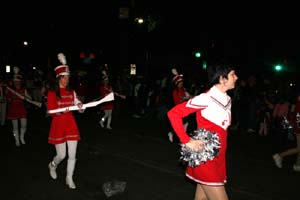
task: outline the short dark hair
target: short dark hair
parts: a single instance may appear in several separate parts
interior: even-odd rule
[[[227,80],[229,72],[236,69],[233,66],[229,65],[209,65],[207,69],[208,75],[209,85],[212,86],[219,83],[219,78],[222,77],[226,78]]]

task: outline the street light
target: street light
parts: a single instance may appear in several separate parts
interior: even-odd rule
[[[140,17],[136,18],[135,17],[135,21],[139,24],[143,24],[144,23],[144,19],[142,18],[138,18]]]
[[[10,65],[6,65],[6,73],[10,73],[11,69]]]

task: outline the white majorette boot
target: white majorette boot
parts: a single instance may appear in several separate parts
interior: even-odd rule
[[[13,133],[15,140],[15,144],[18,148],[20,145],[19,132],[17,131],[13,131]]]
[[[111,126],[111,122],[112,118],[110,117],[108,117],[107,122],[107,127],[106,128],[110,130],[112,129]]]
[[[168,134],[169,141],[172,142],[173,142],[173,134],[174,133],[170,132]]]
[[[282,168],[282,157],[277,153],[272,156],[276,166],[279,168]]]
[[[100,119],[99,123],[102,128],[104,128],[104,124],[105,118],[101,118],[101,121]]]
[[[49,167],[49,171],[51,178],[55,180],[56,178],[57,180],[57,175],[56,171],[57,165],[54,161],[51,161],[48,166]]]
[[[71,160],[69,159],[67,163],[67,170],[66,181],[66,185],[71,189],[76,189],[76,186],[73,180],[73,173],[75,168],[75,164],[76,160],[75,159]]]
[[[20,132],[21,130],[20,139],[20,140],[22,144],[26,144],[24,137],[25,135],[26,129],[21,128]]]

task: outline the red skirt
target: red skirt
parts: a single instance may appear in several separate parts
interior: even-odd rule
[[[27,116],[27,114],[25,106],[23,101],[16,101],[9,104],[9,105],[7,113],[7,119],[12,120],[18,119],[21,118],[26,118]]]
[[[74,117],[72,113],[67,113],[59,115],[53,116],[52,122],[51,123],[49,135],[48,139],[48,143],[53,144],[58,144],[63,143],[70,140],[75,141],[81,140],[79,130]]]
[[[221,134],[217,133],[219,137],[221,145],[221,147],[219,151],[219,155],[214,158],[213,160],[207,161],[207,162],[196,167],[193,167],[187,166],[186,171],[186,176],[191,179],[198,183],[202,184],[207,185],[221,186],[225,184],[227,179],[226,170],[226,159],[227,137],[227,133],[223,134]]]

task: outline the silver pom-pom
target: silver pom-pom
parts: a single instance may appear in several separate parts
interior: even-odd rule
[[[290,122],[287,118],[287,117],[284,116],[282,119],[281,123],[283,131],[287,133],[288,139],[292,141],[292,140],[296,139],[294,137],[294,129]]]
[[[300,128],[300,113],[296,113],[296,124],[297,128]]]
[[[291,129],[293,128],[288,119],[286,118],[288,117],[283,116],[282,119],[281,123],[282,127],[284,130]]]
[[[213,160],[219,153],[220,145],[220,143],[218,135],[214,132],[208,131],[202,128],[199,128],[193,132],[193,134],[191,137],[195,140],[202,140],[206,143],[201,151],[194,151],[188,148],[185,144],[181,144],[181,155],[180,159],[187,162],[187,164],[191,167],[195,167],[199,165],[204,163],[209,160]]]

